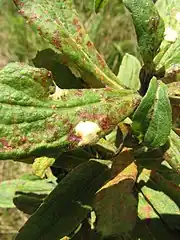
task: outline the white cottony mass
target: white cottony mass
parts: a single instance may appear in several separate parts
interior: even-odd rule
[[[97,141],[98,136],[98,132],[102,131],[101,130],[98,124],[90,121],[86,121],[84,122],[82,121],[80,122],[76,125],[75,130],[76,134],[81,137],[81,141],[79,142],[79,146],[89,144],[95,143],[96,139]]]
[[[169,42],[175,42],[178,36],[177,32],[171,27],[167,27],[165,30],[165,35],[164,39]]]

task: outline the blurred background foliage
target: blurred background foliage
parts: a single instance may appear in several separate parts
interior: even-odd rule
[[[46,43],[36,34],[36,31],[29,26],[24,19],[24,18],[19,15],[15,6],[12,0],[0,0],[0,67],[4,66],[7,62],[14,61],[28,62],[28,59],[32,59],[35,55],[37,49],[41,49]]]

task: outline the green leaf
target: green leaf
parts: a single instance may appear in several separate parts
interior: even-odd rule
[[[149,63],[151,64],[155,56],[163,38],[164,30],[164,24],[158,13],[158,12],[152,0],[123,0],[123,1],[125,5],[129,10],[131,12],[136,31],[139,46],[141,54],[145,64]]]
[[[139,90],[140,86],[139,73],[140,75],[141,65],[137,58],[132,55],[131,55],[127,53],[123,58],[122,62],[120,66],[118,76],[120,84],[121,84],[127,87],[128,88],[132,89],[136,91]]]
[[[137,235],[139,239],[144,240],[152,240],[150,239],[157,240],[164,238],[162,239],[169,240],[169,239],[178,240],[179,238],[177,233],[177,235],[170,230],[164,223],[161,219],[161,218],[151,204],[149,203],[148,198],[147,199],[141,191],[138,195],[139,199],[138,210],[138,214],[140,221],[137,222],[139,223],[141,227],[138,232],[136,228],[133,230],[137,232],[132,232],[132,238],[134,237],[136,239]],[[170,213],[171,214],[167,214],[167,217],[169,217],[169,219],[176,219],[178,222],[178,216]],[[143,228],[146,232],[146,236],[144,230],[143,232]]]
[[[51,100],[48,93],[52,79],[49,71],[35,68],[25,65],[15,63],[10,64],[0,71],[0,101],[1,105],[0,118],[0,159],[15,159],[26,158],[30,156],[37,157],[42,156],[57,157],[60,152],[68,151],[89,144],[93,144],[114,128],[116,124],[131,114],[141,100],[139,95],[130,90],[113,90],[108,88],[100,89],[83,89],[67,90],[61,91],[59,88],[51,98],[60,98],[57,100]]]
[[[180,4],[178,0],[157,0],[155,5],[158,10],[159,13],[163,19],[165,24],[165,26],[171,25],[174,28],[179,31],[178,27],[179,19],[179,13],[178,15],[180,8]]]
[[[165,75],[163,79],[166,83],[169,83],[175,81],[180,81],[180,54],[179,56],[180,48],[180,22],[179,18],[180,10],[180,4],[178,0],[159,0],[156,2],[156,6],[160,14],[164,21],[165,25],[165,32],[164,39],[160,47],[160,50],[154,61],[157,66],[157,71],[159,71],[164,68],[165,72]]]
[[[158,170],[156,171],[152,171],[151,174],[151,179],[158,185],[161,190],[162,191],[172,199],[177,205],[178,206],[180,206],[180,187],[172,182],[172,181],[167,180],[167,179],[158,172]],[[179,177],[179,183],[180,181],[180,175]]]
[[[157,148],[160,146],[164,145],[167,140],[171,130],[172,125],[171,108],[169,101],[167,92],[167,88],[164,84],[160,82],[156,93],[156,99],[154,99],[154,107],[150,122],[144,138],[144,144],[153,148]]]
[[[42,180],[35,178],[37,179],[32,180],[22,179],[9,180],[7,181],[1,182],[0,187],[0,207],[3,208],[14,208],[15,206],[13,202],[14,197],[16,197],[16,192],[29,193],[34,193],[39,195],[43,194],[47,195],[48,194],[53,190],[56,185],[55,186],[55,182],[53,182],[49,179],[46,179]]]
[[[138,137],[147,147],[152,148],[157,148],[165,144],[168,139],[171,129],[172,121],[171,112],[171,108],[168,97],[167,89],[166,85],[161,82],[158,82],[154,77],[150,83],[149,88],[146,94],[134,114],[132,127],[134,132]]]
[[[63,62],[74,72],[78,75],[82,77],[90,86],[95,87],[101,87],[105,85],[118,89],[123,89],[117,82],[117,78],[111,71],[108,67],[103,58],[98,52],[91,41],[79,19],[78,15],[76,11],[72,0],[65,1],[61,0],[59,1],[57,0],[45,2],[44,0],[38,0],[34,1],[26,0],[22,0],[18,1],[14,0],[14,2],[20,10],[19,9],[19,13],[23,15],[28,21],[31,24],[36,27],[40,35],[48,41],[51,45],[54,50],[61,55]]]
[[[141,173],[138,179],[138,187],[144,196],[147,202],[149,202],[158,215],[167,225],[167,230],[176,230],[180,228],[179,221],[178,222],[179,214],[179,208],[177,204],[172,200],[170,196],[168,196],[169,191],[167,191],[168,187],[166,186],[165,185],[163,190],[162,187],[163,183],[162,178],[158,178],[158,174],[154,173],[150,170],[144,169]],[[152,209],[148,209],[151,210],[149,212],[142,209],[140,209],[139,214],[139,216],[143,216],[146,218],[155,218],[151,215]],[[178,189],[177,195],[179,195],[180,191]],[[173,190],[173,186],[171,186],[172,191]],[[174,215],[174,218],[170,217]],[[180,203],[178,199],[178,204]],[[151,221],[151,219],[148,220]],[[161,191],[164,190],[166,191]]]
[[[17,195],[13,198],[13,202],[18,210],[19,210],[27,214],[33,214],[39,207],[42,203],[46,196],[47,195],[41,195],[33,194],[29,193],[31,194],[18,193],[18,195]]]
[[[100,153],[101,152],[105,154],[107,159],[111,158],[110,157],[110,156],[114,156],[114,153],[115,155],[117,150],[116,146],[113,145],[115,144],[112,144],[105,139],[103,138],[101,138],[97,143],[96,145],[97,149],[97,151],[98,149]]]
[[[124,165],[124,171],[116,164],[120,163],[116,161],[115,166],[111,166],[113,170],[111,180],[104,185],[97,193],[93,207],[95,209],[97,220],[96,227],[96,231],[101,234],[104,238],[111,239],[111,237],[118,237],[122,235],[127,234],[132,231],[135,225],[137,216],[136,213],[137,201],[133,194],[133,187],[136,180],[137,174],[137,167],[134,162],[128,165],[128,159],[133,157],[127,155],[130,153],[126,152],[123,159],[127,161]]]
[[[102,8],[107,4],[109,0],[94,0],[95,11],[98,12],[99,12],[101,8]]]
[[[109,169],[107,165],[103,162],[94,160],[91,160],[88,162],[80,165],[63,178],[55,189],[51,193],[46,199],[45,201],[35,213],[35,214],[31,216],[24,226],[20,231],[15,240],[27,239],[28,240],[36,240],[42,239],[47,240],[51,239],[55,240],[69,235],[72,231],[76,229],[79,224],[83,221],[89,211],[91,211],[91,206],[92,200],[97,190],[101,187],[104,182],[109,176]]]
[[[180,174],[180,157],[179,159],[180,153],[180,138],[175,132],[171,131],[171,133],[169,137],[169,141],[168,146],[165,146],[165,149],[163,157],[174,170],[179,174]]]
[[[169,181],[175,185],[180,187],[180,174],[176,173],[170,165],[165,161],[163,161],[159,169],[157,170],[159,174],[161,174],[163,178],[164,178],[168,181]]]

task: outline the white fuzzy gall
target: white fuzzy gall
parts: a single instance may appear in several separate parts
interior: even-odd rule
[[[101,130],[98,124],[90,121],[86,121],[84,122],[82,121],[78,123],[75,128],[76,135],[80,136],[81,137],[81,141],[79,142],[79,146],[89,144],[95,143],[97,141],[98,135],[98,134]]]

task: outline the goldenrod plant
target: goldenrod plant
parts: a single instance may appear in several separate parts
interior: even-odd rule
[[[83,13],[83,6],[79,15],[80,1],[66,0],[14,0],[18,12],[38,33],[48,47],[38,51],[36,57],[27,62],[10,62],[0,72],[0,157],[2,161],[12,160],[32,164],[32,175],[24,176],[14,180],[2,182],[0,186],[0,207],[16,207],[31,216],[16,235],[16,240],[59,240],[78,239],[89,240],[138,239],[142,240],[179,239],[180,221],[179,213],[180,199],[180,144],[178,119],[180,106],[180,3],[176,0],[159,0],[155,3],[151,0],[129,0],[117,1],[115,6],[113,1],[101,0],[90,0],[84,8],[88,8],[88,21],[84,21],[87,15]],[[106,14],[113,6],[120,10],[118,16],[124,15],[128,22],[127,29],[119,27],[124,37],[119,42],[102,31],[103,20],[110,23],[114,16]],[[8,195],[3,189],[8,189]]]

